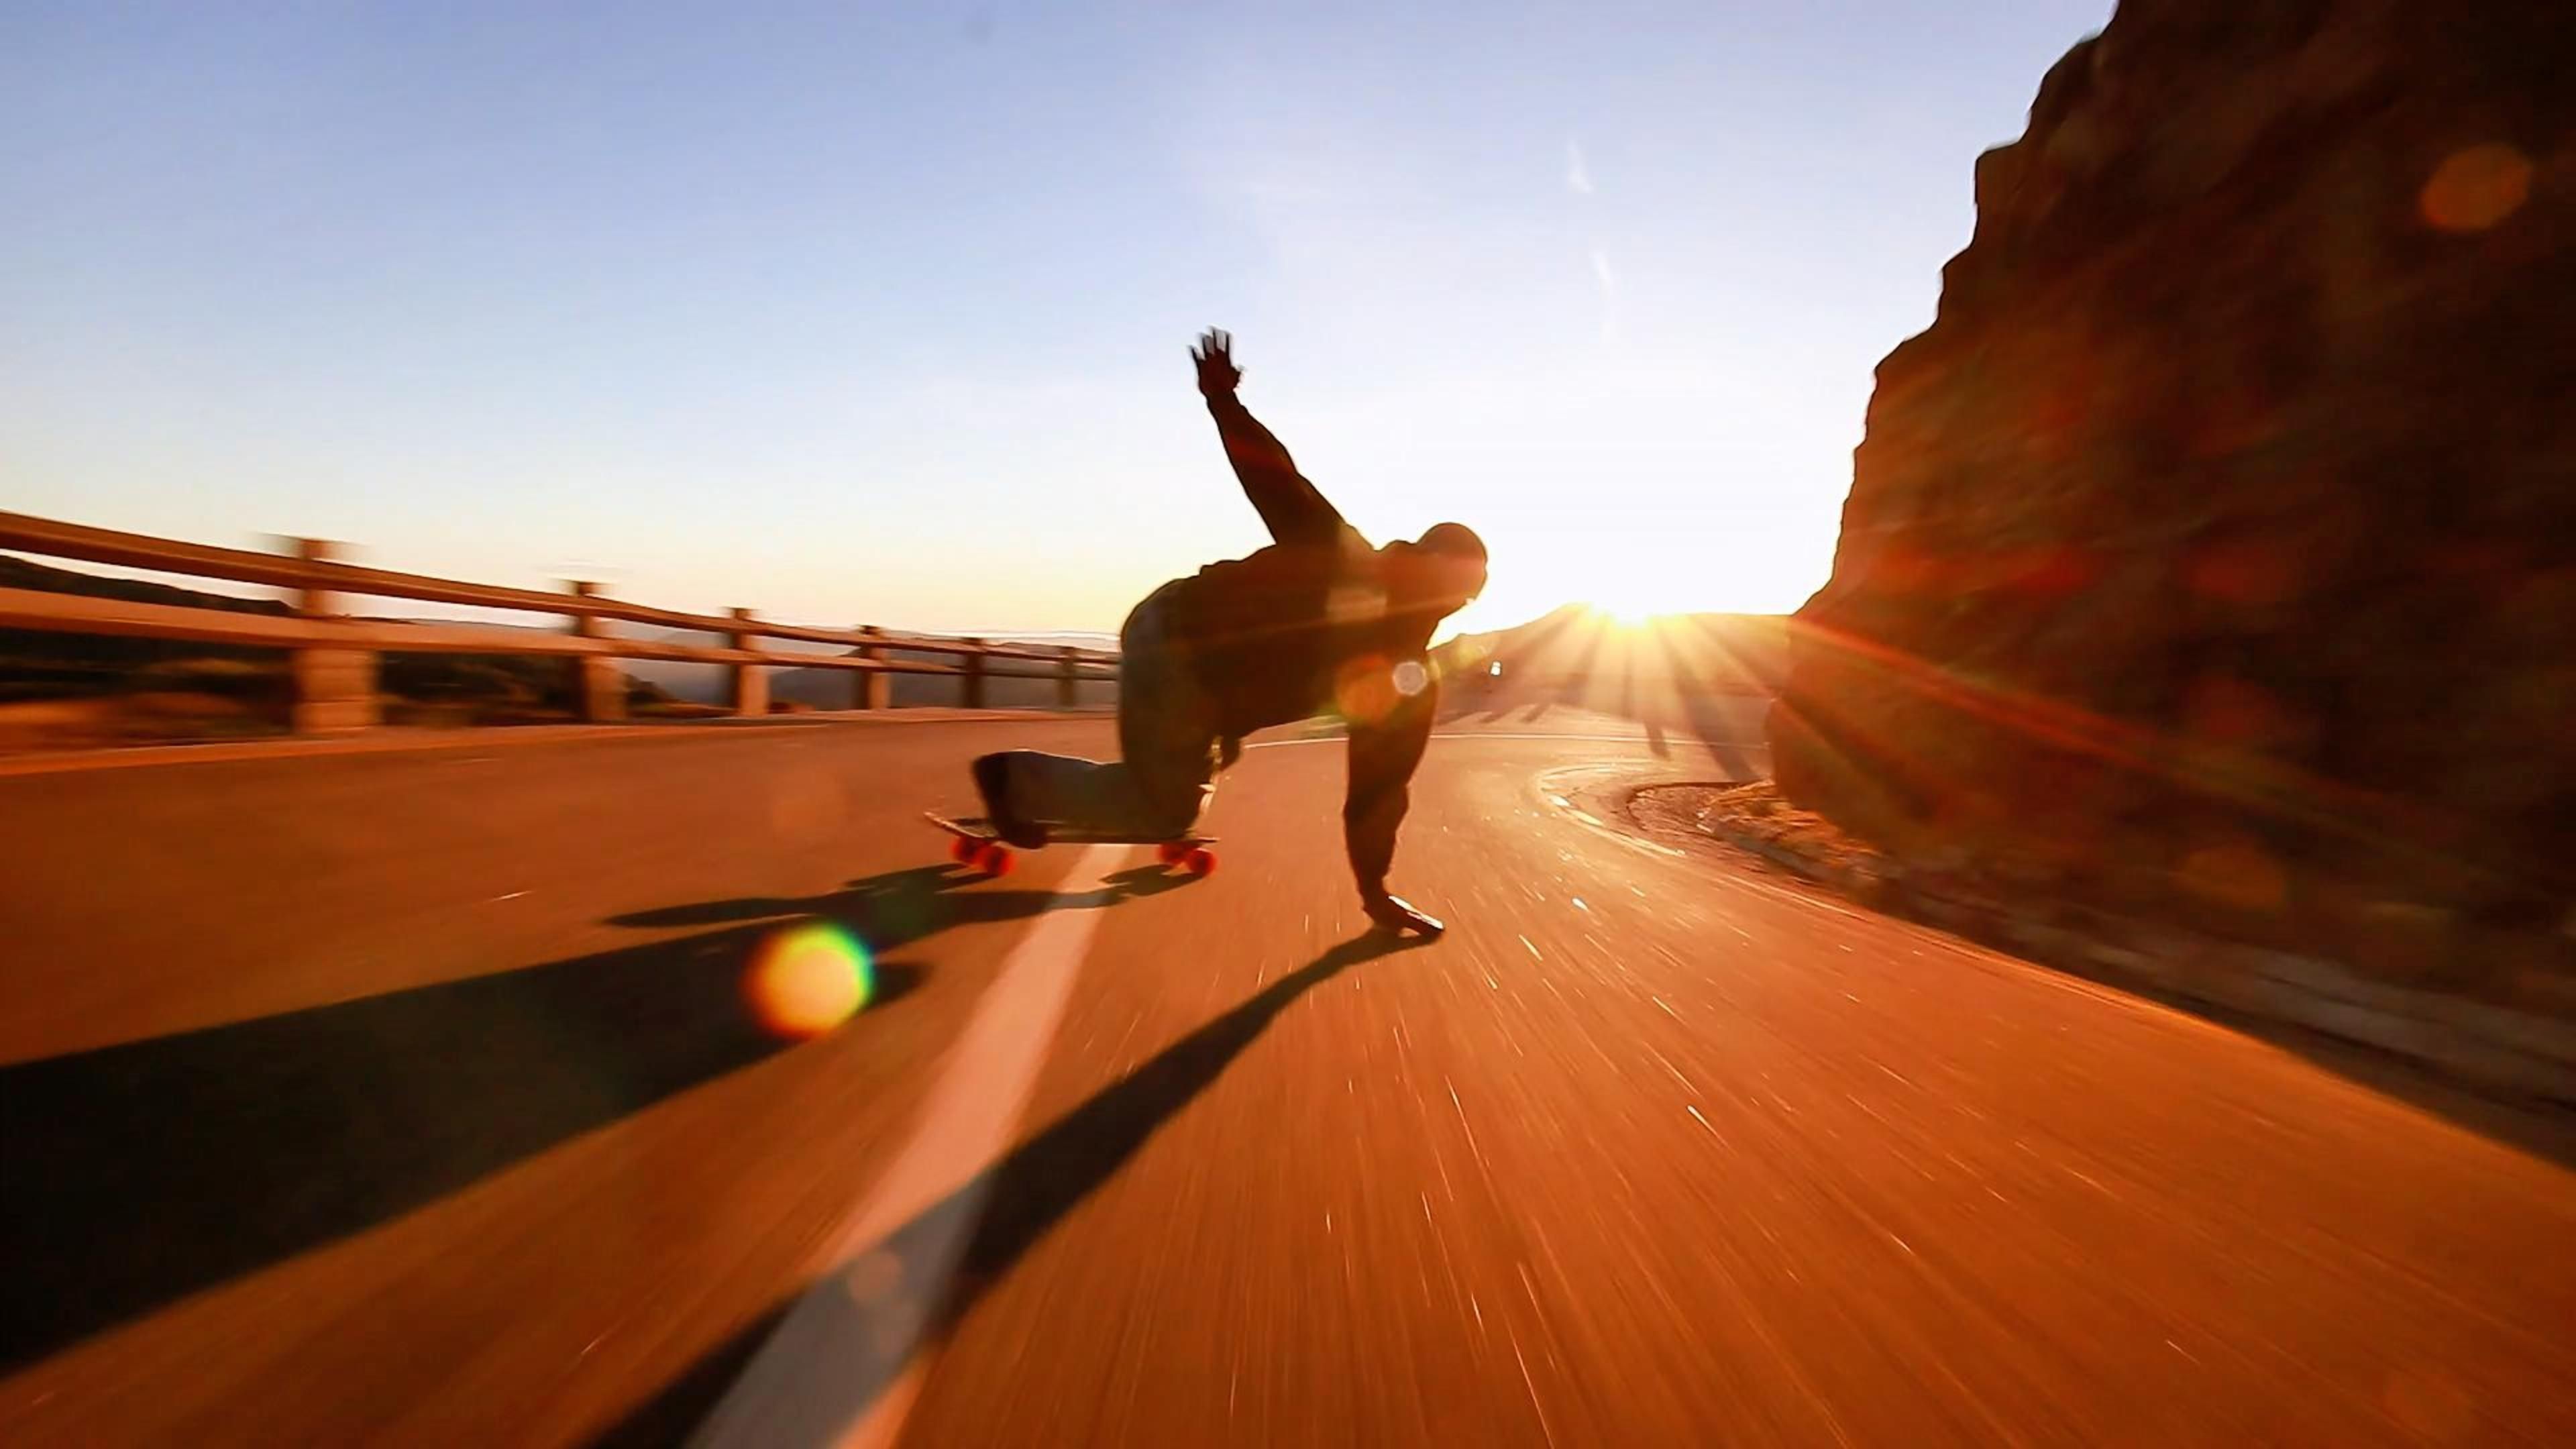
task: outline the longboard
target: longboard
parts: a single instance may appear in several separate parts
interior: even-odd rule
[[[1070,831],[1049,827],[1049,844],[1149,844],[1156,847],[1158,859],[1163,865],[1179,867],[1194,876],[1205,876],[1214,870],[1217,858],[1209,847],[1217,837],[1195,832],[1176,837],[1150,837],[1086,831]],[[953,837],[951,856],[956,862],[991,876],[1007,873],[1012,864],[1012,848],[998,838],[989,819],[973,816],[951,817],[927,810],[923,816],[930,824]]]

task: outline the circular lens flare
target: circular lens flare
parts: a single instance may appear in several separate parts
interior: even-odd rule
[[[865,1007],[873,997],[876,983],[873,962],[864,944],[836,923],[816,920],[784,926],[771,933],[756,950],[742,980],[745,1003],[764,1029],[781,1038],[806,1039],[827,1032]]]
[[[1334,684],[1335,704],[1342,718],[1354,724],[1373,725],[1382,721],[1394,710],[1400,698],[1393,671],[1384,657],[1366,654],[1341,666]]]
[[[2418,198],[2424,218],[2441,230],[2454,233],[2479,232],[2493,227],[2518,211],[2528,198],[2536,168],[2518,149],[2500,142],[2472,146],[2449,155],[2426,182]]]

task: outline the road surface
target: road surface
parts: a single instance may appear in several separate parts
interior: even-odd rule
[[[1419,777],[1396,884],[1455,927],[1440,943],[1392,953],[1365,937],[1338,852],[1339,745],[1267,742],[1221,785],[1219,873],[1181,883],[1126,848],[1050,849],[996,883],[948,872],[918,810],[963,804],[964,761],[1005,741],[1105,752],[1100,721],[783,726],[2,776],[0,1160],[9,1271],[0,1443],[650,1442],[975,1444],[2570,1444],[2576,1432],[2576,1182],[2552,1123],[2500,1134],[2297,1052],[1854,909],[1775,876],[1634,841],[1554,800],[1603,764],[1708,775],[1703,747],[1565,712],[1449,726]],[[798,1043],[762,1030],[742,1008],[746,963],[783,928],[820,916],[875,947],[880,1000],[833,1031]]]

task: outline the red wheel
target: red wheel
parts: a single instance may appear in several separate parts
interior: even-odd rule
[[[1179,864],[1190,874],[1196,877],[1205,877],[1214,871],[1217,862],[1214,853],[1203,847],[1193,847],[1186,850],[1179,859]]]
[[[999,843],[984,843],[975,853],[974,867],[989,876],[997,877],[1009,873],[1013,863],[1011,852]]]
[[[1158,862],[1167,866],[1174,864],[1186,855],[1190,847],[1183,843],[1170,841],[1158,842],[1155,848]]]
[[[950,853],[953,861],[960,865],[973,866],[982,847],[982,843],[961,835],[953,838]]]

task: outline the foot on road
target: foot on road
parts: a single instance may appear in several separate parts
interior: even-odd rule
[[[1439,920],[1420,911],[1401,899],[1390,895],[1381,895],[1364,902],[1365,909],[1372,922],[1380,929],[1392,933],[1401,933],[1408,930],[1425,937],[1438,936],[1445,930],[1445,925]]]

